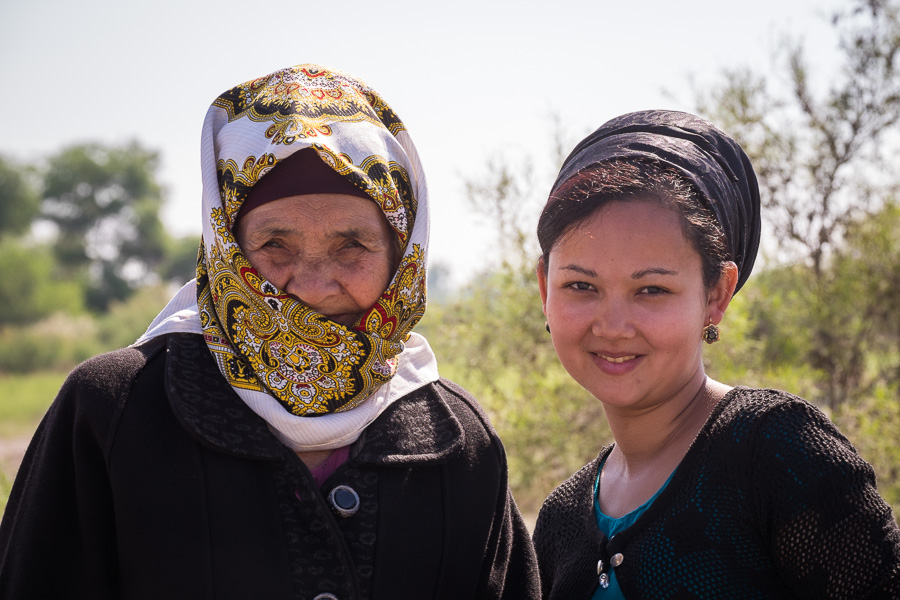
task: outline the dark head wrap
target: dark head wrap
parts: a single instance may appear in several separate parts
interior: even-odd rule
[[[344,194],[372,200],[371,196],[330,167],[321,159],[313,148],[309,147],[298,151],[280,161],[251,188],[236,217],[235,221],[263,204],[289,197],[313,194]]]
[[[647,158],[672,167],[692,181],[702,196],[702,200],[714,215],[725,234],[728,250],[737,265],[739,276],[735,292],[740,289],[749,276],[756,258],[761,230],[759,189],[756,177],[749,159],[738,144],[726,134],[704,119],[684,112],[655,110],[630,113],[610,120],[578,144],[566,159],[552,188],[551,197],[569,179],[585,168],[597,163],[618,159]]]

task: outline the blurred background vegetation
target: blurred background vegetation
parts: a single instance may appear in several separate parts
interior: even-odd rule
[[[900,209],[896,155],[900,115],[900,19],[897,1],[854,0],[831,21],[841,61],[823,90],[809,84],[816,69],[799,40],[785,39],[773,70],[763,74],[736,67],[695,90],[697,112],[710,118],[744,145],[758,172],[764,206],[764,254],[748,284],[736,297],[722,325],[723,341],[707,349],[707,372],[725,383],[781,388],[810,399],[826,411],[878,473],[880,492],[900,511]],[[158,155],[135,141],[126,145],[78,144],[67,147],[38,164],[20,164],[12,157],[0,157],[0,405],[0,441],[27,440],[69,369],[89,356],[131,343],[164,305],[173,290],[192,277],[199,240],[170,238],[158,217],[164,197],[156,178]],[[462,289],[449,289],[442,265],[431,265],[429,309],[418,330],[428,337],[438,356],[443,375],[460,383],[482,401],[507,447],[513,491],[525,514],[534,515],[548,492],[611,441],[600,404],[563,372],[547,336],[533,270],[538,251],[531,227],[548,191],[534,184],[539,167],[552,173],[580,136],[569,140],[560,127],[541,155],[515,161],[494,160],[465,182],[472,208],[496,229],[497,250]],[[17,462],[8,457],[0,474],[0,506],[4,505]]]

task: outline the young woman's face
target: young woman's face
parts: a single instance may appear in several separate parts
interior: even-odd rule
[[[393,274],[394,252],[394,234],[382,212],[375,202],[351,195],[337,194],[313,194],[288,197],[261,205],[239,219],[234,234],[245,256],[260,275],[282,290],[295,297],[314,310],[347,327],[352,327],[375,303],[387,287]]]
[[[701,329],[710,322],[719,323],[733,291],[734,277],[731,271],[708,293],[704,286],[700,256],[684,237],[678,215],[651,200],[612,201],[564,236],[551,248],[546,276],[540,266],[538,271],[543,307],[559,359],[571,376],[609,408],[643,410],[686,392],[689,382],[702,371]]]

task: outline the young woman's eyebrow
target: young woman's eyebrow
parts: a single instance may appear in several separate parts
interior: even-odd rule
[[[573,271],[580,274],[590,277],[597,277],[597,274],[594,270],[587,268],[574,264],[570,264],[560,268],[561,271]]]
[[[631,275],[632,279],[639,279],[649,275],[658,275],[673,276],[678,275],[678,272],[673,270],[667,269],[660,267],[656,267],[652,268],[649,268],[636,271]]]

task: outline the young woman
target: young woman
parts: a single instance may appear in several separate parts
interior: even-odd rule
[[[508,491],[506,458],[499,440],[472,396],[439,376],[436,359],[425,339],[412,331],[425,309],[425,272],[429,222],[428,195],[416,150],[401,120],[373,89],[344,73],[303,64],[238,85],[217,98],[207,113],[202,136],[203,234],[196,280],[183,287],[135,346],[91,359],[71,374],[37,432],[20,469],[0,529],[0,599],[284,599],[313,600],[463,598],[520,600],[539,597],[537,569],[529,535]]]
[[[715,342],[729,302],[750,275],[760,238],[759,194],[753,169],[739,145],[711,124],[687,113],[647,110],[611,120],[579,144],[565,162],[537,225],[542,254],[537,271],[543,306],[554,346],[566,371],[601,402],[616,442],[554,491],[543,504],[534,535],[545,599],[825,598],[900,598],[900,532],[888,506],[876,492],[874,473],[824,415],[808,402],[782,391],[732,387],[709,379],[703,370],[702,345]]]

